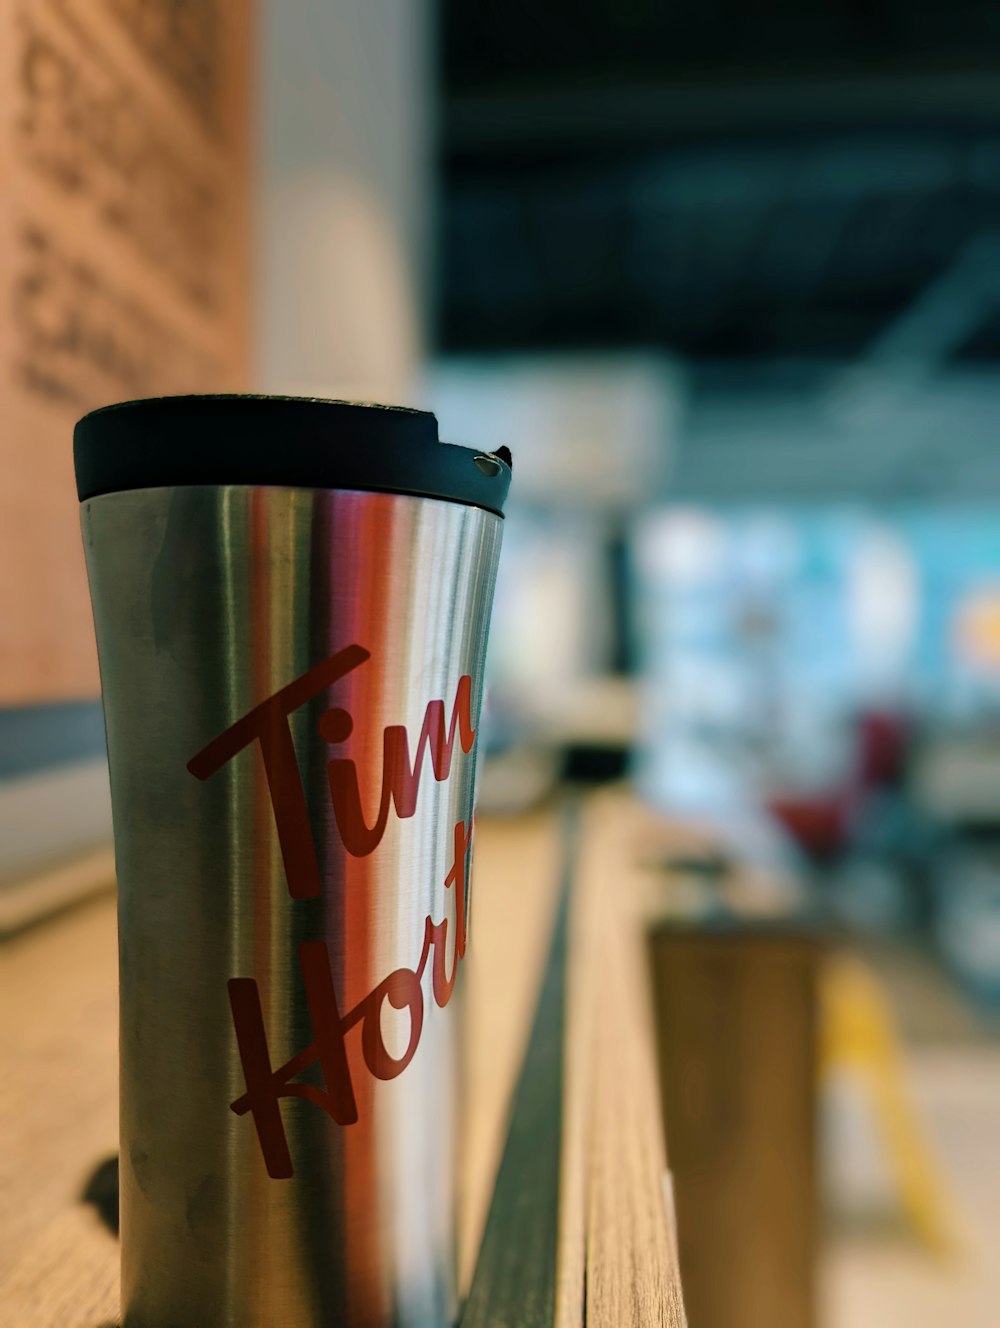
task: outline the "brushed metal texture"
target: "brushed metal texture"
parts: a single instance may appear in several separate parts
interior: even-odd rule
[[[436,1328],[454,1321],[458,1009],[450,989],[463,951],[482,672],[502,521],[479,507],[392,494],[232,486],[142,490],[97,497],[81,508],[105,705],[119,891],[121,1026],[121,1203],[124,1328]]]

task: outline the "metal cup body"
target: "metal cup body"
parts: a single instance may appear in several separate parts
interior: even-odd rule
[[[83,503],[82,519],[104,694],[119,887],[121,1060],[121,1213],[123,1328],[427,1327],[451,1323],[456,1313],[457,978],[465,948],[478,720],[485,646],[503,520],[475,506],[397,494],[235,486],[162,488],[103,495]]]

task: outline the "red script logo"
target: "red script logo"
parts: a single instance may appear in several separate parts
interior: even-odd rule
[[[293,1168],[279,1105],[282,1097],[299,1097],[319,1107],[341,1126],[356,1123],[359,1113],[344,1040],[351,1029],[360,1024],[362,1056],[368,1071],[379,1080],[393,1079],[407,1067],[417,1049],[425,1016],[421,981],[430,960],[432,997],[440,1008],[448,1004],[467,939],[465,896],[472,825],[461,821],[454,826],[452,863],[443,886],[455,890],[455,932],[448,966],[448,920],[425,919],[421,952],[415,968],[397,968],[345,1014],[340,1012],[328,946],[321,940],[302,942],[297,953],[314,1039],[282,1066],[272,1067],[258,984],[254,978],[234,977],[228,983],[231,1011],[247,1090],[230,1105],[237,1115],[252,1114],[268,1174],[276,1179],[292,1177]],[[187,765],[196,778],[206,780],[255,741],[259,746],[289,891],[292,899],[316,898],[322,893],[321,871],[289,722],[291,714],[371,657],[361,646],[352,645],[331,656],[262,702],[210,742]],[[470,753],[477,736],[471,721],[472,678],[464,674],[459,680],[448,724],[444,700],[430,700],[412,756],[406,727],[397,724],[384,728],[382,782],[377,815],[369,826],[363,811],[355,761],[337,756],[326,763],[332,812],[345,851],[358,858],[372,854],[383,839],[392,807],[400,820],[414,816],[426,754],[438,783],[450,777],[456,737],[463,753]],[[402,1056],[391,1056],[382,1038],[381,1017],[385,1001],[409,1018],[409,1039]],[[319,735],[333,745],[347,740],[354,727],[349,712],[335,707],[319,717]],[[291,1081],[318,1060],[325,1086]]]

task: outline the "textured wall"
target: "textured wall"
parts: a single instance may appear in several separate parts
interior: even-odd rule
[[[246,0],[0,0],[0,504],[0,705],[96,696],[98,683],[72,476],[71,433],[74,420],[86,410],[115,400],[166,393],[242,386],[247,372],[250,11]]]

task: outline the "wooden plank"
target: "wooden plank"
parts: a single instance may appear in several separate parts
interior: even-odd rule
[[[599,800],[585,812],[571,905],[549,951],[561,858],[560,824],[550,813],[511,821],[481,820],[477,828],[470,959],[464,993],[467,1040],[460,1234],[466,1277],[475,1259],[511,1112],[511,1098],[537,1005],[540,1011],[526,1076],[549,1085],[539,1118],[520,1123],[519,1146],[546,1159],[530,1177],[540,1209],[559,1220],[539,1228],[535,1282],[521,1265],[523,1283],[543,1289],[536,1321],[614,1327],[685,1324],[666,1182],[642,946],[643,903],[640,877],[628,874],[636,843],[634,816],[617,800]],[[0,1181],[6,1198],[0,1217],[0,1301],[20,1328],[92,1328],[115,1322],[118,1247],[77,1198],[93,1165],[116,1148],[116,971],[114,912],[112,901],[100,899],[7,942],[0,988]],[[512,1166],[498,1188],[516,1206],[528,1189]],[[546,955],[556,957],[538,1002]],[[483,1308],[483,1323],[501,1323]]]
[[[478,818],[476,827],[469,960],[464,966],[462,999],[465,1028],[463,1137],[460,1176],[460,1285],[464,1292],[470,1287],[510,1118],[511,1102],[530,1031],[547,958],[561,876],[563,847],[558,817],[549,811],[513,818]]]
[[[593,950],[593,912],[581,908],[582,894],[579,887],[579,844],[572,849],[573,879],[567,921],[569,950],[566,969],[566,1011],[563,1056],[563,1111],[560,1147],[560,1187],[556,1261],[556,1288],[554,1328],[579,1328],[585,1317],[588,1156],[592,1046],[592,977],[589,958]]]
[[[679,1275],[675,1225],[663,1141],[644,936],[649,899],[648,881],[637,860],[647,821],[631,800],[615,793],[594,799],[584,811],[572,859],[570,889],[555,932],[532,1035],[521,1070],[510,1129],[462,1328],[579,1328],[584,1322],[604,1328],[647,1328],[652,1325],[682,1328],[686,1321]]]
[[[586,1325],[591,1328],[650,1328],[651,1324],[680,1328],[687,1323],[677,1258],[659,1099],[645,941],[646,882],[637,864],[644,817],[624,794],[613,793],[595,800],[585,817],[580,848],[576,903],[582,914],[580,966],[589,976],[589,1008],[580,1012],[591,1020],[589,1119],[587,1133]]]
[[[463,1328],[482,1325],[575,1328],[585,1323],[603,1328],[682,1328],[686,1323],[659,1106],[644,937],[648,891],[636,854],[645,822],[629,798],[613,792],[587,804],[574,851],[567,914],[560,916],[531,1041],[522,1069],[512,1122]]]
[[[4,1320],[21,1328],[97,1328],[116,1319],[118,1311],[118,1247],[93,1212],[78,1201],[94,1164],[117,1150],[117,955],[114,899],[105,897],[4,944],[0,976],[0,1203],[0,1299]]]
[[[0,509],[0,704],[97,695],[98,681],[72,471],[72,422],[88,408],[129,397],[246,387],[248,367],[250,0],[0,0],[0,451],[4,478]]]
[[[104,896],[3,943],[0,971],[0,1300],[3,1321],[25,1328],[98,1328],[115,1323],[118,1307],[118,1246],[91,1209],[78,1200],[94,1165],[117,1150],[117,961],[114,899]],[[555,818],[543,814],[509,821],[480,820],[477,827],[469,960],[463,974],[468,1051],[466,1065],[460,1241],[466,1267],[473,1265],[508,1119],[511,1091],[523,1053],[546,954],[559,879],[560,837]]]
[[[557,1239],[560,1198],[560,1162],[563,1107],[563,1050],[565,1034],[568,884],[564,886],[536,1011],[514,1098],[509,1132],[497,1175],[490,1210],[468,1298],[460,1320],[461,1328],[551,1328],[556,1308]]]

